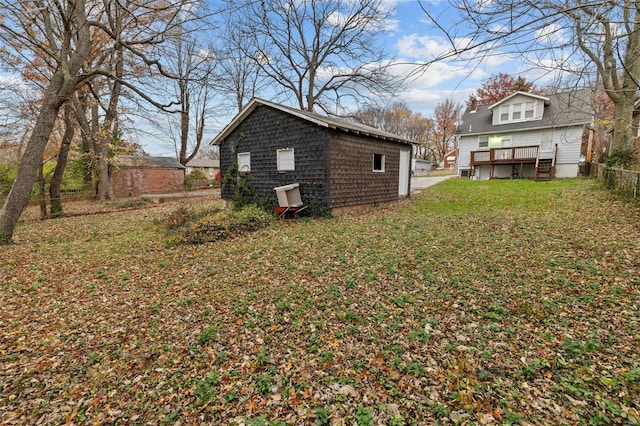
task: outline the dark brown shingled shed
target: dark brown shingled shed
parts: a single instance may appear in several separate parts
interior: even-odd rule
[[[221,132],[211,143],[220,145],[220,162],[223,185],[221,198],[232,201],[238,182],[251,189],[244,194],[256,200],[268,199],[276,202],[275,187],[298,183],[302,200],[305,205],[313,204],[326,206],[334,212],[354,206],[372,205],[394,201],[409,196],[411,156],[412,142],[401,137],[367,126],[320,115],[254,98]]]

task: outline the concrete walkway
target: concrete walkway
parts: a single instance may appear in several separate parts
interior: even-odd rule
[[[455,177],[455,175],[444,175],[446,176],[424,177],[415,177],[411,179],[410,188],[412,193],[419,193],[423,189],[436,184],[445,180],[451,178]]]

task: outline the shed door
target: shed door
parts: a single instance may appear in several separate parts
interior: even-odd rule
[[[410,159],[410,149],[405,150],[401,150],[400,153],[399,176],[399,188],[398,192],[399,196],[407,196],[409,192],[409,181]]]

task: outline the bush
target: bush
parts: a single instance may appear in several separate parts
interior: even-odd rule
[[[11,163],[4,163],[0,165],[0,195],[6,195],[9,191],[12,185],[16,175],[17,169],[17,164]]]
[[[254,205],[247,205],[241,209],[232,211],[226,210],[218,210],[203,216],[195,217],[182,208],[170,216],[166,225],[168,232],[166,243],[171,245],[180,244],[197,244],[221,240],[252,232],[269,225],[274,219],[272,214]]]
[[[198,182],[204,182],[208,181],[207,177],[204,172],[200,169],[194,169],[193,171],[185,176],[185,186],[188,191],[194,188]]]

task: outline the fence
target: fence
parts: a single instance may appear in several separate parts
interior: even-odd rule
[[[94,190],[70,190],[66,191],[62,191],[60,197],[63,202],[66,201],[91,200],[96,198]],[[1,208],[4,204],[10,188],[0,188],[0,206]],[[37,191],[38,190],[34,190],[31,195],[29,203],[31,205],[37,205],[39,202],[39,195]],[[50,203],[50,197],[48,192],[46,192],[45,196],[47,204]]]
[[[631,198],[640,202],[640,172],[615,168],[609,168],[604,164],[594,163],[590,163],[589,175],[601,181],[605,187],[625,197]]]

